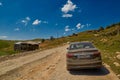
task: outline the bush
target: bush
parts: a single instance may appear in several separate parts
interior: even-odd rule
[[[105,29],[101,26],[98,31],[101,31]]]

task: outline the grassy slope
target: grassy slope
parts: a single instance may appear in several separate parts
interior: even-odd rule
[[[2,55],[6,55],[15,54],[16,53],[13,48],[14,41],[1,40],[0,41],[0,57]]]
[[[115,57],[117,56],[116,52],[120,52],[120,35],[114,34],[114,32],[118,32],[116,30],[116,28],[117,30],[116,25],[119,25],[118,24],[111,26],[111,27],[101,31],[97,32],[91,31],[93,32],[88,31],[80,33],[76,36],[73,36],[61,38],[54,40],[50,41],[46,41],[44,44],[43,42],[44,46],[42,46],[43,48],[46,47],[53,47],[59,45],[63,43],[71,42],[80,41],[89,41],[93,42],[96,47],[99,48],[102,53],[102,58],[104,62],[111,66],[112,69],[117,75],[120,74],[120,66],[118,66],[118,67],[113,64],[114,62],[118,62],[120,65],[120,60],[119,60]],[[106,33],[111,33],[109,34],[105,35],[107,36],[103,35],[106,34]],[[97,35],[97,36],[94,35],[98,34]],[[120,28],[120,23],[119,26]]]
[[[117,55],[116,52],[120,52],[120,35],[115,34],[114,32],[118,32],[116,30],[116,28],[117,30],[116,25],[119,25],[120,27],[120,24],[116,24],[111,26],[109,26],[111,27],[104,30],[98,32],[92,31],[87,31],[79,33],[78,34],[77,36],[74,35],[70,36],[57,39],[53,40],[47,40],[43,43],[41,44],[41,48],[43,49],[55,47],[60,45],[64,45],[63,44],[68,42],[83,41],[89,41],[93,42],[96,47],[99,48],[102,53],[102,58],[104,62],[111,66],[112,70],[117,74],[120,74],[120,68],[119,66],[117,67],[112,63],[117,62],[120,64],[120,60],[117,59],[116,56]],[[17,53],[13,51],[13,45],[14,41],[6,41],[0,40],[0,55],[5,55],[12,54]],[[106,33],[110,33],[108,34],[106,36]]]

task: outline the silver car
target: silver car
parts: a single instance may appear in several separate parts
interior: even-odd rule
[[[67,70],[76,69],[84,69],[88,68],[86,69],[91,68],[101,68],[102,66],[101,54],[99,50],[95,47],[93,45],[91,42],[73,42],[72,44],[71,42],[68,48],[67,47],[68,51],[66,55],[66,59],[67,61],[66,62],[67,66]]]

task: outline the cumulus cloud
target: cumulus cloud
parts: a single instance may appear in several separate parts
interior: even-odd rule
[[[71,14],[63,14],[62,17],[66,17],[66,18],[74,16]]]
[[[37,25],[41,23],[46,24],[48,24],[48,21],[38,20],[40,19],[36,19],[30,24],[35,25]],[[20,23],[22,23],[26,26],[27,26],[31,19],[30,17],[26,17],[22,19]],[[18,24],[17,22],[16,24]]]
[[[68,25],[66,26],[65,27],[65,31],[67,32],[71,30]]]
[[[19,31],[20,29],[19,28],[15,28],[14,31]]]
[[[26,17],[26,20],[30,21],[30,17]]]
[[[77,29],[81,29],[85,27],[86,26],[88,26],[80,23],[79,22],[76,26]]]
[[[37,25],[41,23],[41,20],[35,19],[37,20],[33,21],[32,25]]]
[[[26,20],[23,20],[20,22],[25,23],[26,23]]]
[[[22,20],[20,21],[25,24],[26,27],[29,21],[30,21],[30,17],[27,17]]]
[[[64,32],[63,34],[65,35],[67,33]]]
[[[84,24],[78,23],[76,26],[77,29],[82,29],[82,28],[91,26],[91,24],[86,23],[88,24]]]
[[[72,4],[74,3],[70,0],[67,1],[67,2],[61,9],[62,12],[67,13],[70,11],[73,11],[77,8],[75,4]]]
[[[74,15],[71,14],[67,14],[72,11],[72,12],[78,7],[74,4],[73,3],[71,0],[68,0],[66,4],[61,8],[61,10],[63,13],[62,17],[72,17]]]
[[[25,24],[26,27],[28,23],[28,22],[29,21],[22,20],[21,22]]]
[[[81,28],[81,24],[79,23],[76,25],[77,29],[80,29]]]
[[[1,1],[0,4],[1,7],[3,5]]]
[[[5,39],[9,36],[0,36],[0,39]]]
[[[86,25],[81,25],[81,28],[84,28],[85,26]]]
[[[28,21],[24,20],[20,21],[25,24],[26,27],[28,23]]]

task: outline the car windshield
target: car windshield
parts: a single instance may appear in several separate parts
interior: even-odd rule
[[[70,50],[77,49],[83,49],[86,48],[84,49],[89,48],[96,48],[90,43],[77,43],[75,44],[71,44],[70,46]]]

